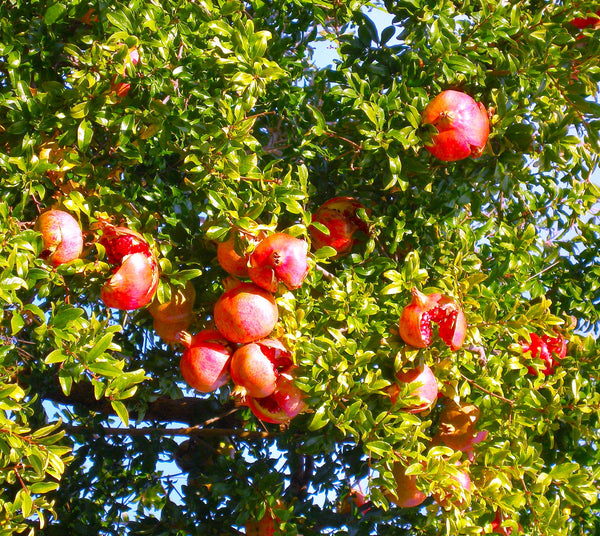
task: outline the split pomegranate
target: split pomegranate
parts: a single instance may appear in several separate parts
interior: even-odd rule
[[[206,393],[211,392],[226,384],[230,380],[229,365],[232,352],[229,344],[217,329],[206,329],[193,336],[186,334],[179,334],[179,340],[186,348],[180,360],[180,368],[183,378],[189,386],[200,392]]]
[[[357,217],[357,211],[365,206],[352,197],[336,197],[327,201],[316,210],[312,217],[312,221],[324,225],[329,231],[328,235],[313,226],[309,227],[312,245],[315,250],[328,246],[336,250],[338,257],[349,253],[355,241],[354,234],[358,229],[367,234],[368,229],[365,223]]]
[[[249,343],[263,338],[269,335],[278,321],[278,309],[274,297],[265,290],[251,283],[241,283],[228,290],[219,298],[214,307],[214,318],[217,328],[227,340],[237,343]]]
[[[99,242],[106,249],[106,258],[109,263],[117,265],[115,273],[101,289],[100,297],[108,307],[125,310],[131,310],[138,309],[148,304],[153,298],[159,283],[159,267],[157,261],[144,237],[138,233],[125,227],[117,227],[103,222],[102,227],[103,234]]]
[[[232,380],[236,386],[235,393],[243,398],[247,396],[258,398],[263,398],[272,394],[276,387],[278,377],[290,369],[293,365],[290,353],[279,340],[271,339],[265,339],[239,347],[233,354],[230,367]]]
[[[480,413],[478,408],[472,404],[458,403],[452,400],[448,400],[445,405],[440,414],[439,428],[437,433],[433,440],[435,444],[439,438],[446,446],[455,450],[459,450],[467,453],[470,459],[473,455],[473,446],[487,438],[489,432],[476,430],[476,424]]]
[[[402,311],[399,322],[399,333],[404,342],[411,346],[418,348],[426,348],[432,343],[432,321],[438,325],[438,335],[453,350],[459,349],[465,341],[467,325],[465,316],[459,305],[449,297],[440,293],[424,294],[414,287],[411,291],[413,300]]]
[[[275,391],[269,396],[262,398],[255,398],[247,397],[246,402],[252,412],[259,420],[270,423],[277,424],[287,424],[300,413],[305,410],[304,398],[304,394],[299,388],[295,386],[293,380],[281,374],[277,379]]]
[[[240,278],[248,278],[248,270],[249,254],[240,255],[236,250],[236,241],[240,241],[242,247],[247,245],[259,243],[264,237],[262,234],[258,237],[241,231],[232,231],[231,235],[226,241],[217,243],[217,260],[222,268],[231,275]]]
[[[55,267],[79,258],[82,252],[83,246],[83,235],[78,221],[69,213],[59,210],[49,210],[39,215],[34,228],[42,234],[43,249],[39,257],[46,259]]]
[[[392,471],[396,486],[395,492],[396,496],[386,492],[386,497],[393,503],[402,508],[408,508],[418,506],[426,500],[427,495],[417,487],[417,479],[415,475],[405,475],[406,467],[400,462],[393,462]]]
[[[424,147],[436,157],[444,161],[455,161],[472,156],[476,158],[481,155],[486,145],[489,134],[489,120],[487,111],[483,104],[477,102],[468,95],[460,91],[446,90],[437,95],[424,109],[422,115],[422,125],[431,124],[437,129],[437,133],[432,136],[431,144]]]
[[[309,270],[308,259],[308,243],[303,240],[293,237],[285,233],[275,233],[262,240],[250,256],[250,264],[248,270],[249,277],[257,285],[271,292],[276,292],[281,281],[288,289],[292,290],[300,287]]]
[[[554,337],[545,334],[540,337],[534,333],[530,333],[530,342],[522,342],[522,349],[524,353],[530,353],[532,359],[540,359],[546,364],[542,372],[546,376],[552,374],[562,359],[566,356],[567,350],[567,342],[563,336],[559,334]],[[538,375],[538,369],[529,365],[528,372],[533,375]]]
[[[403,409],[408,412],[413,414],[422,412],[427,410],[434,405],[437,400],[438,392],[438,386],[437,381],[430,367],[424,364],[423,367],[417,367],[404,372],[399,372],[395,375],[398,382],[407,386],[410,399],[415,401]],[[391,400],[392,404],[396,404],[399,395],[401,391],[401,386],[397,384],[393,384],[387,390]]]

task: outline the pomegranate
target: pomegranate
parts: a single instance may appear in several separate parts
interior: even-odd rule
[[[189,328],[191,321],[187,320],[178,322],[170,323],[154,319],[153,324],[153,328],[156,334],[165,342],[169,344],[175,344],[179,342],[178,334],[181,332],[185,331]]]
[[[253,342],[269,335],[277,323],[278,317],[278,309],[274,297],[265,290],[251,283],[239,283],[221,296],[214,306],[214,318],[217,328],[227,340],[237,343],[244,343]]]
[[[350,197],[337,197],[329,200],[319,207],[312,217],[312,221],[324,225],[329,231],[328,235],[313,226],[309,227],[312,245],[315,250],[328,246],[336,250],[339,257],[349,253],[355,241],[353,235],[358,230],[368,233],[367,225],[355,215],[359,209],[365,207],[355,199]]]
[[[232,352],[229,344],[217,329],[206,329],[193,336],[186,333],[179,335],[178,339],[186,348],[180,360],[180,368],[183,378],[189,386],[200,392],[206,393],[211,392],[226,384],[230,380],[229,365]]]
[[[55,267],[79,258],[82,252],[83,246],[83,235],[78,221],[69,213],[59,210],[49,210],[39,215],[34,228],[42,234],[43,249],[39,257],[46,259]]]
[[[574,18],[574,19],[570,21],[570,24],[579,29],[584,29],[591,26],[600,26],[600,10],[596,11],[596,16]]]
[[[261,233],[258,237],[241,231],[232,231],[231,235],[226,241],[217,243],[217,260],[222,268],[231,275],[240,278],[248,278],[248,264],[250,255],[246,254],[240,255],[236,249],[236,242],[238,242],[242,250],[245,250],[248,245],[255,245],[261,241],[265,236]]]
[[[522,349],[524,353],[530,353],[532,359],[541,359],[545,364],[545,368],[541,370],[543,374],[547,376],[553,373],[555,368],[566,355],[567,351],[567,342],[563,336],[558,334],[554,337],[545,334],[540,337],[534,333],[530,333],[530,342],[522,342]],[[533,375],[537,375],[538,371],[536,367],[528,366],[528,372]]]
[[[127,96],[131,88],[131,84],[128,82],[119,82],[117,74],[112,78],[111,85],[111,91],[115,93],[120,98]],[[135,66],[138,64],[140,57],[139,52],[136,47],[129,48],[129,53],[126,59],[125,58],[123,69],[120,74],[123,78],[127,76],[127,65]]]
[[[280,375],[277,380],[274,392],[269,396],[262,398],[247,398],[246,402],[256,417],[262,421],[275,424],[288,424],[290,420],[305,410],[304,397],[303,393],[287,375]]]
[[[186,321],[191,319],[196,294],[194,286],[189,280],[184,288],[171,286],[171,297],[169,301],[162,303],[156,297],[147,309],[155,320],[166,323],[177,323]]]
[[[280,281],[290,290],[300,287],[309,270],[308,259],[308,242],[293,237],[285,233],[275,233],[261,241],[251,255],[248,271],[250,279],[257,285],[271,292],[276,292]]]
[[[411,291],[413,300],[402,311],[399,322],[399,333],[404,342],[417,348],[426,348],[432,343],[432,322],[438,324],[438,335],[453,350],[458,350],[462,345],[465,339],[467,326],[465,315],[459,305],[453,300],[447,296],[439,293],[433,293],[428,295],[424,294],[414,287]]]
[[[479,409],[472,404],[458,403],[452,400],[448,400],[445,405],[440,414],[439,430],[433,440],[435,444],[438,439],[447,446],[455,450],[459,450],[467,453],[471,459],[473,455],[473,446],[487,438],[488,431],[476,431],[476,424],[479,417]]]
[[[267,511],[260,520],[251,519],[246,522],[245,527],[245,532],[247,536],[273,536],[275,533],[275,520],[270,511]]]
[[[150,249],[149,245],[141,234],[124,227],[116,227],[106,223],[101,223],[103,234],[99,242],[105,248],[107,261],[118,266],[114,274],[101,290],[100,297],[108,307],[126,310],[138,309],[148,304],[153,298],[159,283],[159,269],[157,261]]]
[[[417,400],[403,409],[413,414],[425,411],[434,405],[437,400],[438,392],[438,386],[437,381],[430,367],[424,364],[423,367],[417,367],[404,372],[398,372],[396,375],[397,380],[402,384],[408,384],[409,398]],[[387,388],[392,404],[395,404],[401,391],[400,385],[394,384]]]
[[[460,469],[457,474],[451,476],[452,481],[454,482],[449,490],[445,490],[441,493],[433,493],[432,495],[434,499],[441,507],[446,509],[453,505],[459,507],[466,507],[470,501],[470,496],[473,490],[472,482],[466,469]],[[462,465],[458,462],[455,464],[459,467]]]
[[[493,519],[491,523],[492,533],[496,533],[505,536],[511,536],[513,529],[508,527],[503,526],[504,517],[500,509],[497,509],[494,520]],[[519,523],[517,530],[517,532],[523,531],[521,526]]]
[[[353,504],[360,514],[368,512],[371,508],[370,503],[363,492],[357,488],[351,488],[343,497],[337,509],[339,513],[345,515],[350,514],[353,510]]]
[[[290,353],[279,340],[271,339],[265,339],[239,347],[233,354],[230,367],[232,380],[236,386],[235,393],[243,398],[247,396],[258,398],[263,398],[270,395],[274,392],[279,375],[288,371],[293,365]]]
[[[440,160],[452,162],[472,156],[476,158],[481,155],[486,145],[489,134],[489,121],[487,111],[483,104],[477,102],[468,95],[460,91],[446,90],[437,95],[426,107],[422,113],[422,125],[431,124],[437,129],[437,134],[432,136],[431,145],[424,146],[428,151]]]
[[[392,471],[396,486],[396,496],[386,492],[387,498],[396,505],[402,508],[408,508],[418,506],[426,500],[427,495],[418,488],[415,475],[405,475],[406,467],[400,462],[393,462]]]

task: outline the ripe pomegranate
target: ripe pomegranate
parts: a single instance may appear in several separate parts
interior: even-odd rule
[[[426,500],[427,495],[418,488],[415,475],[405,475],[406,467],[400,462],[393,462],[392,471],[396,486],[396,496],[386,493],[387,498],[396,505],[402,508],[408,508],[418,506]]]
[[[472,156],[476,158],[481,155],[486,145],[489,134],[489,121],[487,111],[483,104],[477,102],[468,95],[460,91],[446,90],[437,95],[426,107],[422,113],[422,125],[431,124],[437,129],[437,133],[432,137],[431,144],[424,147],[432,154],[443,161],[455,161]]]
[[[186,348],[180,360],[180,368],[183,378],[189,386],[200,392],[206,393],[211,392],[226,384],[230,380],[229,365],[232,351],[228,342],[217,329],[206,329],[193,336],[186,334],[179,334],[179,340]]]
[[[459,305],[453,300],[447,296],[439,293],[432,293],[427,296],[414,287],[411,291],[412,297],[410,304],[405,307],[401,314],[399,322],[399,333],[405,343],[418,348],[426,348],[432,343],[432,322],[438,324],[438,333],[441,339],[454,350],[460,349],[465,339],[467,326],[465,315]]]
[[[443,508],[447,509],[452,505],[459,507],[466,507],[470,501],[470,497],[473,490],[473,486],[469,474],[466,469],[460,469],[456,475],[452,475],[451,479],[454,481],[450,490],[445,490],[441,493],[433,493],[432,496],[437,503]],[[455,464],[460,467],[462,465],[458,462]],[[454,496],[454,500],[449,500]]]
[[[285,233],[275,233],[262,240],[250,256],[250,264],[248,270],[250,279],[257,285],[271,292],[276,292],[281,281],[290,291],[300,287],[309,270],[308,259],[308,242],[293,237]]]
[[[523,353],[530,353],[532,359],[541,359],[546,365],[542,373],[547,376],[553,373],[555,368],[566,355],[567,351],[567,342],[563,336],[559,334],[554,337],[545,334],[540,337],[534,333],[530,333],[530,342],[522,342],[522,347]],[[529,366],[527,371],[533,375],[537,375],[538,371],[535,367]]]
[[[596,16],[574,18],[574,19],[570,21],[570,24],[579,29],[584,29],[591,26],[600,26],[600,10],[596,11]]]
[[[237,343],[244,343],[253,342],[269,335],[278,321],[278,309],[274,297],[265,290],[251,283],[240,283],[224,293],[214,305],[214,318],[217,328],[227,340]]]
[[[246,402],[256,417],[262,421],[275,424],[288,424],[290,420],[305,410],[304,398],[304,394],[286,374],[278,377],[275,390],[271,395],[263,398],[247,398]]]
[[[180,332],[184,332],[189,328],[191,321],[183,321],[171,323],[165,322],[155,319],[153,320],[153,328],[156,334],[165,342],[172,345],[180,342],[178,336]]]
[[[272,515],[271,511],[267,511],[260,520],[257,521],[253,519],[247,521],[245,525],[245,532],[247,536],[273,536],[275,533],[275,520]]]
[[[193,319],[193,308],[196,294],[195,289],[192,283],[189,280],[183,289],[179,288],[171,287],[171,299],[164,303],[160,303],[156,296],[148,308],[148,309],[154,320],[153,325],[156,333],[167,343],[172,344],[177,342],[177,333],[188,329]]]
[[[329,231],[328,235],[313,226],[309,227],[312,245],[315,250],[328,246],[336,250],[339,257],[349,253],[355,241],[353,234],[358,230],[368,233],[367,225],[355,215],[359,209],[364,208],[362,204],[352,197],[336,197],[327,201],[316,210],[312,217],[312,221],[324,225]]]
[[[42,234],[43,248],[40,257],[46,259],[55,267],[79,258],[83,248],[83,235],[78,221],[69,213],[59,210],[49,210],[39,215],[34,228]]]
[[[103,234],[99,242],[105,248],[107,261],[118,266],[114,274],[101,290],[100,297],[108,307],[126,310],[138,309],[148,304],[153,298],[159,283],[159,269],[157,261],[144,237],[138,233],[125,227],[117,227],[103,222],[101,226]]]
[[[408,386],[409,397],[417,400],[403,410],[413,414],[425,411],[434,405],[437,400],[438,392],[438,386],[437,381],[430,367],[424,364],[422,368],[417,367],[404,372],[397,372],[396,377],[399,382]],[[389,387],[387,391],[390,396],[392,404],[395,404],[401,391],[401,385],[394,384]]]
[[[247,396],[258,398],[263,398],[272,394],[276,387],[277,378],[283,373],[287,372],[293,365],[290,353],[279,340],[271,339],[262,339],[262,340],[244,345],[237,349],[233,354],[230,367],[232,380],[236,386],[235,393],[243,398]]]
[[[513,529],[508,527],[504,527],[502,526],[504,519],[504,517],[500,509],[497,509],[494,520],[493,519],[491,523],[492,533],[496,533],[505,536],[511,536]],[[523,530],[520,524],[518,526],[517,533]]]
[[[338,506],[337,510],[340,514],[349,515],[353,510],[353,504],[360,514],[368,512],[371,508],[370,502],[359,488],[351,488],[346,494],[342,496],[342,500]]]
[[[240,247],[244,250],[249,245],[256,245],[264,238],[264,234],[260,232],[259,236],[255,236],[240,230],[232,232],[230,236],[226,241],[217,243],[217,259],[221,267],[230,274],[238,278],[248,278],[248,266],[250,254],[240,255],[236,249],[236,242],[240,242]]]

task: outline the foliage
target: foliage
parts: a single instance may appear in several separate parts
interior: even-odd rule
[[[598,9],[593,1],[387,0],[376,8],[394,16],[388,28],[377,28],[367,0],[157,0],[101,1],[6,0],[0,4],[0,253],[0,534],[241,534],[246,520],[273,512],[283,534],[488,534],[498,508],[527,535],[595,534],[600,526],[596,501],[600,475],[600,455],[597,450],[600,364],[596,336],[600,310],[598,193],[600,44],[600,30],[574,28],[568,21]],[[169,347],[155,337],[148,311],[109,311],[99,299],[99,289],[112,273],[95,241],[98,222],[107,219],[143,233],[157,253],[162,272],[158,298],[167,301],[171,287],[192,280],[197,292],[194,331],[208,326],[226,275],[216,261],[216,241],[226,240],[232,227],[286,231],[309,240],[311,215],[322,202],[340,194],[360,199],[369,231],[346,258],[333,258],[329,249],[313,252],[309,277],[300,289],[279,293],[280,333],[294,353],[309,410],[284,427],[262,424],[230,398],[228,387],[208,396],[188,391],[178,369],[181,347]],[[445,395],[480,407],[479,429],[489,431],[468,467],[475,487],[469,506],[441,508],[430,498],[420,508],[398,509],[383,491],[394,489],[391,461],[410,463],[424,492],[450,492],[454,463],[467,457],[446,447],[430,448],[442,402],[428,414],[408,414],[385,393],[396,372],[413,362],[430,364]],[[492,134],[483,156],[450,164],[437,161],[422,148],[432,132],[420,126],[420,113],[431,98],[446,88],[462,89],[491,111]],[[414,287],[448,293],[462,303],[469,325],[467,344],[455,353],[437,339],[430,348],[416,351],[401,343],[396,322]],[[41,237],[32,227],[39,212],[54,206],[76,215],[87,235],[83,258],[54,269],[41,258]],[[569,339],[568,355],[552,375],[528,374],[529,359],[520,346],[531,332],[553,334],[556,327]],[[319,40],[339,49],[339,60],[324,68],[313,64],[313,47]],[[369,508],[340,511],[341,498],[359,484],[370,498]],[[126,60],[134,46],[141,56],[138,65]],[[123,96],[114,91],[117,83],[131,84]]]

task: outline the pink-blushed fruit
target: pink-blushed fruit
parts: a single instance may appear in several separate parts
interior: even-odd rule
[[[206,329],[191,337],[180,336],[180,340],[186,348],[180,360],[180,368],[183,378],[189,386],[200,392],[209,393],[226,384],[230,380],[229,365],[232,351],[228,341],[224,338],[218,330],[212,329]]]
[[[403,409],[408,412],[413,414],[425,411],[432,407],[437,402],[438,392],[438,386],[437,381],[430,367],[424,364],[422,367],[416,367],[407,371],[397,373],[396,378],[400,384],[404,384],[408,386],[408,392],[411,399],[415,401]],[[401,391],[401,386],[397,384],[392,384],[387,390],[391,400],[392,404],[395,404]]]
[[[530,353],[532,359],[538,359],[544,361],[545,365],[541,372],[546,376],[552,374],[562,359],[566,356],[567,350],[567,342],[561,334],[557,334],[554,338],[546,334],[541,337],[534,333],[530,333],[530,342],[522,341],[522,349],[524,353]],[[534,366],[528,366],[528,372],[533,375],[538,375],[538,370]]]
[[[120,98],[127,96],[131,88],[131,84],[129,82],[119,81],[117,75],[112,77],[111,86],[111,91],[115,93]],[[127,64],[131,65],[135,67],[139,62],[140,58],[138,48],[134,47],[129,50],[129,56],[125,59],[123,69],[120,76],[127,77]]]
[[[459,450],[468,454],[469,458],[473,458],[473,446],[478,443],[486,439],[488,435],[488,431],[480,431],[476,429],[476,424],[480,414],[479,408],[472,404],[458,403],[453,400],[447,400],[440,414],[439,426],[437,434],[433,438],[434,443],[440,441],[447,446],[455,450]]]
[[[277,380],[276,388],[272,394],[263,398],[255,398],[247,397],[246,402],[256,417],[262,421],[275,424],[288,424],[292,419],[305,410],[304,394],[299,388],[294,385],[293,379],[286,377],[286,375],[281,375]]]
[[[263,339],[256,342],[246,344],[235,351],[232,357],[230,368],[232,380],[236,386],[234,392],[242,397],[247,396],[257,398],[263,398],[272,394],[276,387],[278,377],[290,369],[293,365],[291,354],[279,340],[273,339]]]
[[[222,268],[231,275],[238,278],[248,278],[248,266],[250,253],[245,254],[241,254],[236,251],[236,243],[243,249],[249,246],[256,246],[265,236],[264,232],[260,232],[256,235],[250,233],[239,229],[234,229],[226,241],[217,243],[217,260]]]
[[[451,479],[453,483],[450,487],[453,489],[447,490],[443,493],[433,493],[432,496],[434,499],[441,507],[446,509],[453,505],[460,508],[467,506],[470,501],[470,499],[473,489],[472,482],[467,469],[460,468],[456,475],[452,475]],[[452,492],[458,495],[452,499]],[[457,461],[456,465],[461,468],[461,464]]]
[[[219,298],[214,307],[214,318],[217,328],[227,340],[237,343],[249,343],[267,337],[275,326],[278,320],[278,309],[274,296],[262,288],[250,283],[241,283],[228,290]]]
[[[494,520],[493,519],[491,523],[492,533],[500,534],[504,536],[511,536],[513,529],[511,528],[502,526],[504,520],[504,516],[501,510],[497,508]],[[517,532],[521,532],[523,530],[520,523],[517,528]]]
[[[309,229],[313,249],[317,250],[323,247],[328,246],[336,250],[338,257],[348,254],[355,242],[354,235],[356,231],[360,230],[367,233],[368,229],[366,224],[357,217],[357,211],[365,208],[360,202],[351,197],[336,197],[327,201],[316,210],[312,217],[312,221],[324,225],[329,231],[328,235],[311,225]]]
[[[117,227],[103,222],[101,226],[103,233],[99,243],[105,248],[107,262],[117,265],[116,271],[101,289],[100,297],[108,307],[124,310],[134,310],[145,306],[152,300],[158,286],[160,273],[158,263],[147,242],[141,234],[124,227]]]
[[[424,294],[414,287],[411,291],[412,295],[412,300],[402,311],[399,322],[399,333],[404,342],[417,348],[426,348],[432,343],[432,322],[438,324],[438,333],[441,339],[453,350],[460,349],[466,337],[467,325],[465,316],[459,305],[449,297],[440,293]]]
[[[80,225],[76,219],[69,213],[59,210],[53,209],[40,214],[36,221],[35,229],[42,234],[43,248],[40,256],[50,262],[55,267],[79,258],[82,252],[83,246],[83,237]]]
[[[393,462],[392,471],[396,486],[396,497],[390,493],[386,493],[386,498],[401,508],[409,508],[418,506],[426,500],[427,495],[417,487],[417,479],[415,475],[406,475],[406,467],[400,462]]]
[[[271,292],[276,292],[280,282],[291,290],[299,288],[309,271],[308,256],[308,243],[285,233],[275,233],[262,240],[257,246],[250,257],[250,264],[248,270],[249,277],[255,284]]]
[[[431,144],[424,146],[428,151],[440,160],[452,162],[472,156],[476,158],[481,155],[486,145],[489,134],[489,120],[487,111],[483,104],[477,102],[467,94],[459,91],[447,90],[437,95],[426,107],[422,113],[422,125],[432,124],[437,130],[437,134],[432,135]]]
[[[591,26],[600,26],[600,10],[596,11],[596,16],[574,18],[574,19],[570,21],[570,24],[579,29],[584,29]]]

